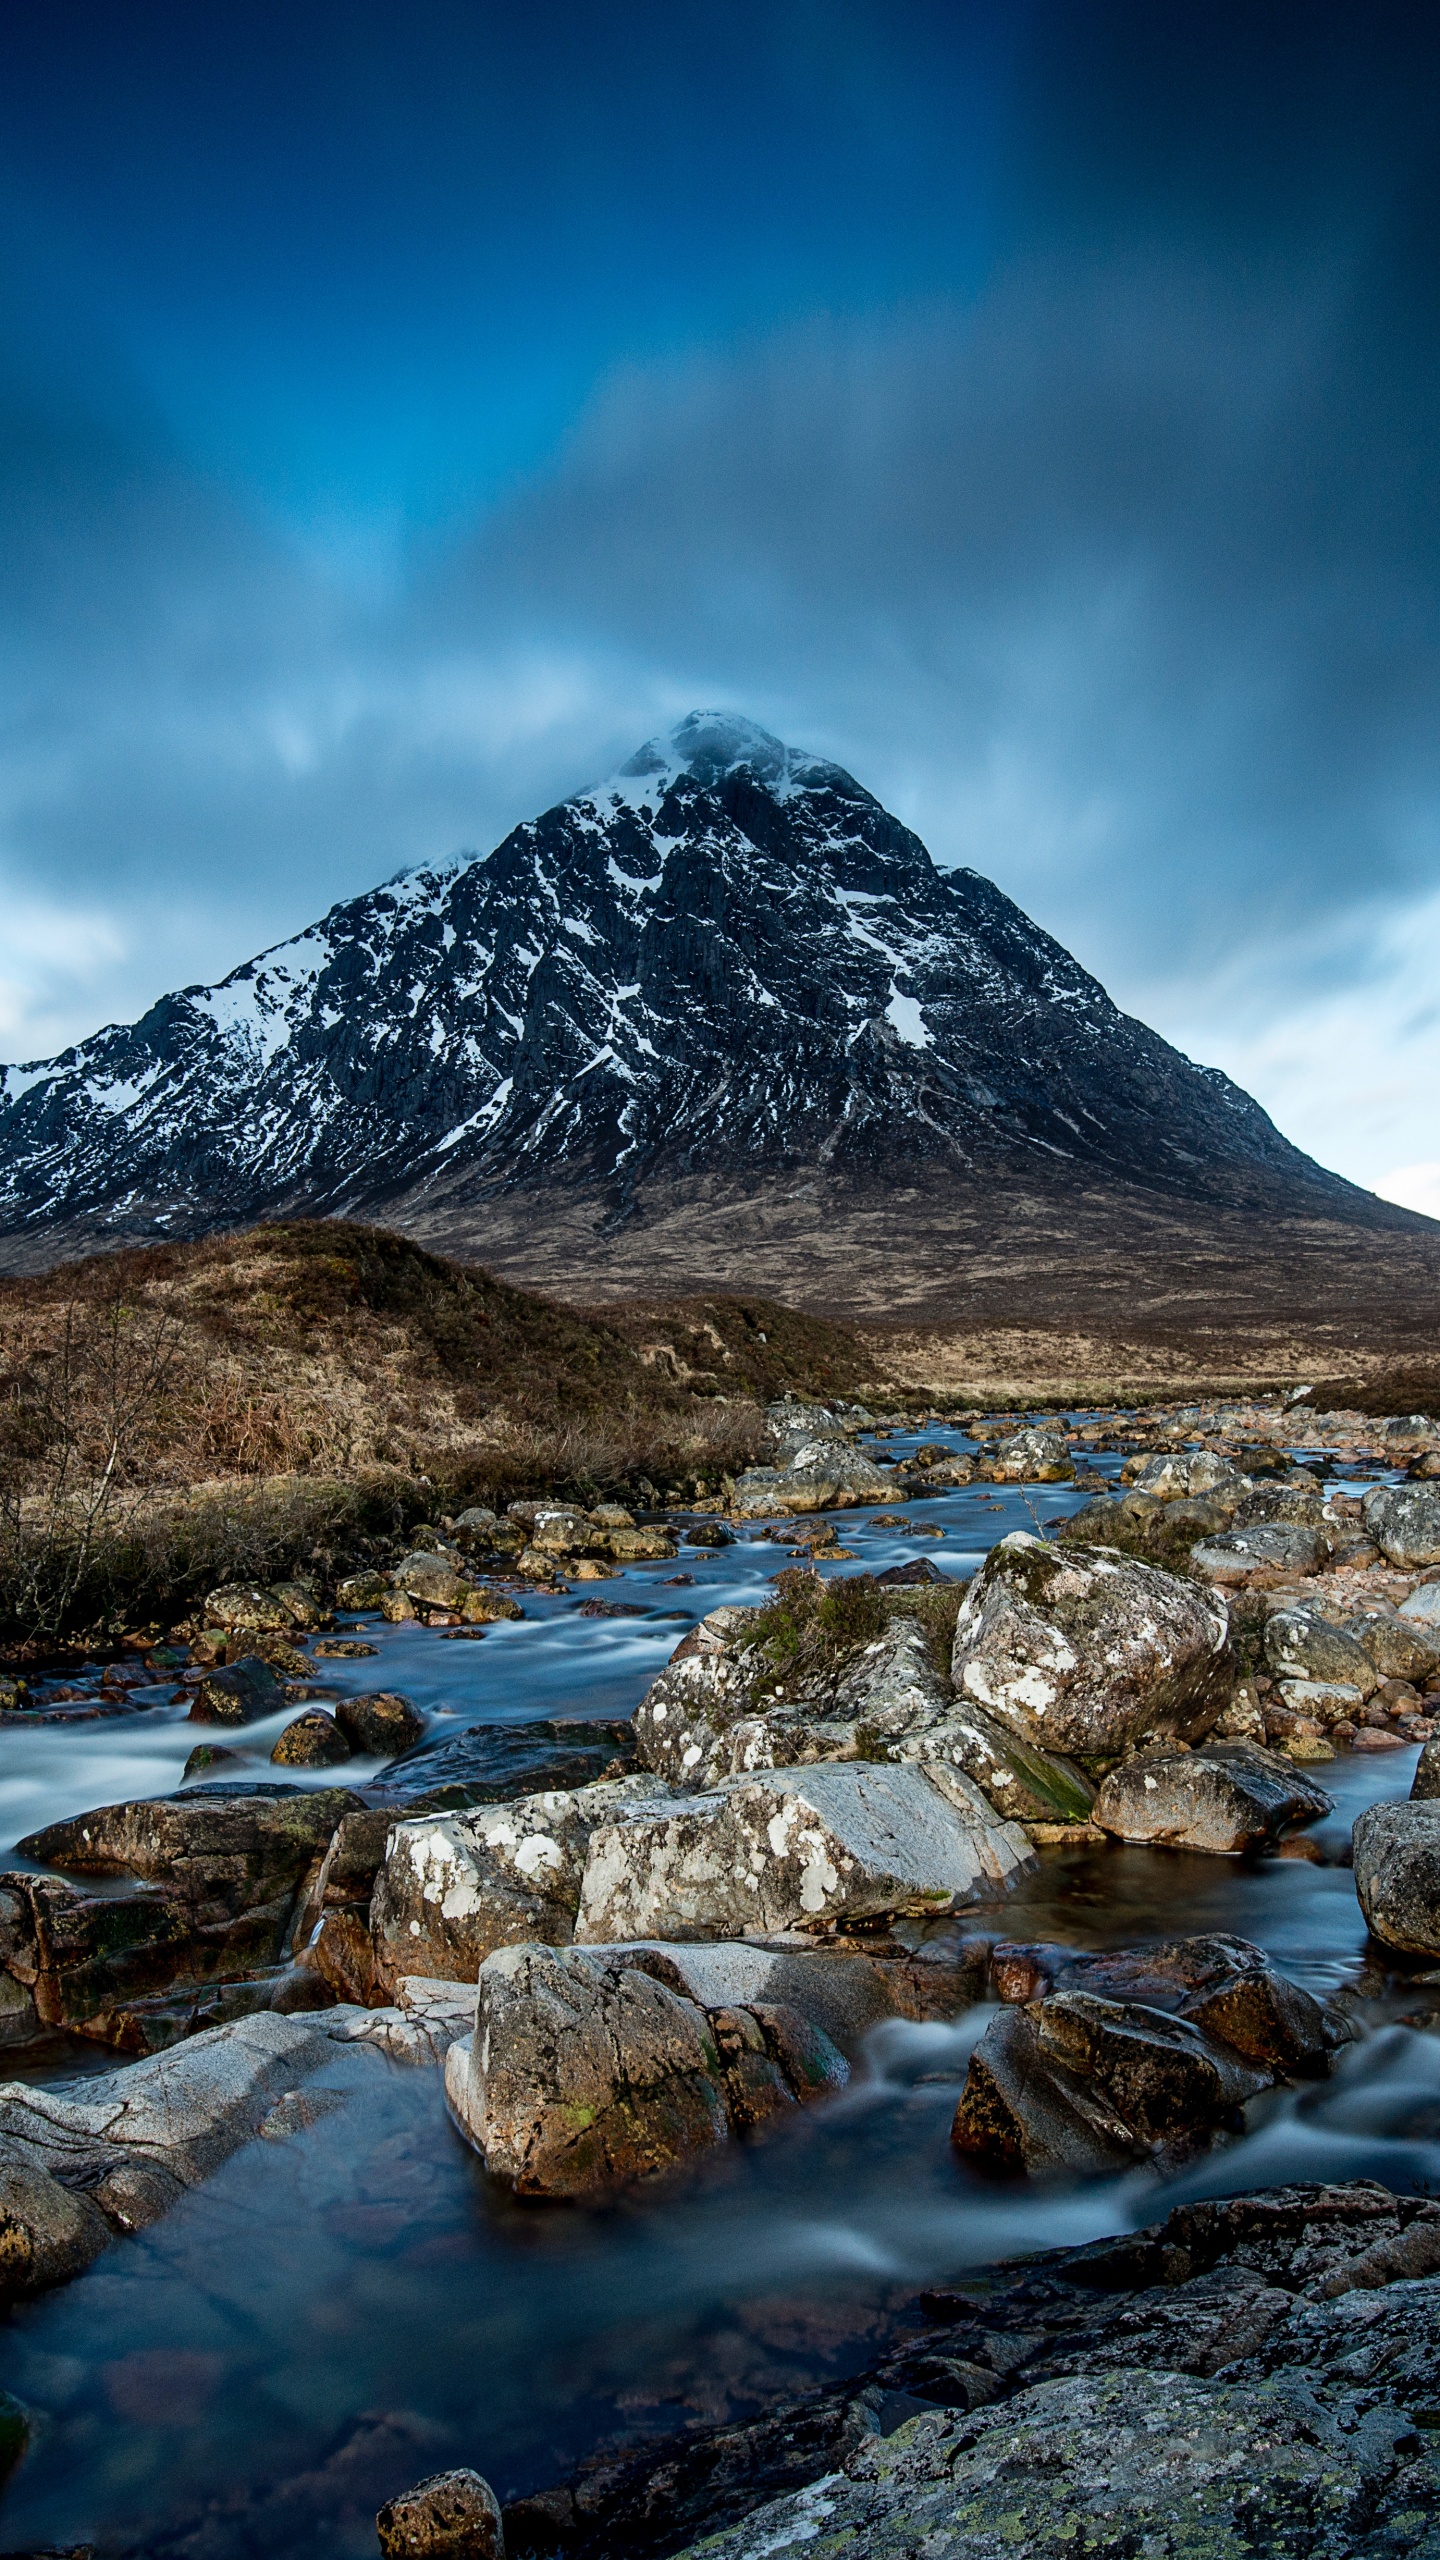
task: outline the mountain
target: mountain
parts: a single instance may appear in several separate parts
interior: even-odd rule
[[[979,872],[938,870],[920,841],[842,768],[798,753],[740,718],[696,712],[612,777],[517,828],[490,854],[418,870],[332,909],[322,921],[209,986],[187,988],[52,1060],[4,1071],[0,1094],[0,1222],[10,1266],[128,1237],[185,1235],[274,1214],[379,1215],[518,1270],[538,1253],[546,1276],[604,1285],[608,1238],[635,1254],[658,1203],[792,1201],[812,1185],[882,1203],[917,1183],[926,1199],[1139,1192],[1154,1209],[1293,1210],[1371,1226],[1408,1222],[1300,1155],[1245,1093],[1119,1011],[1094,979]],[[665,1266],[670,1279],[715,1285],[712,1245],[694,1272]]]

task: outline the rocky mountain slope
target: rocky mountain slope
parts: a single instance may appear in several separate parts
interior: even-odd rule
[[[0,1224],[11,1269],[89,1244],[195,1232],[279,1213],[374,1213],[523,1273],[532,1243],[561,1233],[575,1286],[604,1281],[605,1241],[704,1189],[707,1204],[793,1196],[798,1175],[847,1186],[881,1206],[918,1180],[927,1195],[1140,1188],[1153,1205],[1286,1209],[1362,1225],[1419,1225],[1326,1173],[1288,1144],[1248,1096],[1117,1010],[1096,981],[977,871],[939,872],[922,844],[841,768],[796,753],[744,720],[695,713],[612,778],[516,829],[492,854],[415,872],[357,899],[210,987],[190,987],[52,1060],[4,1071],[0,1110]],[[666,1285],[715,1285],[712,1248],[687,1272],[684,1245],[665,1267]]]

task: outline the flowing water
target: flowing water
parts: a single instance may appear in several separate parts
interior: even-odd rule
[[[4,2548],[94,2540],[102,2551],[185,2554],[191,2560],[282,2560],[303,2553],[374,2556],[376,2503],[428,2471],[473,2462],[505,2498],[550,2483],[580,2456],[658,2430],[753,2414],[809,2384],[856,2370],[915,2315],[916,2290],[1020,2251],[1083,2240],[1153,2219],[1181,2195],[1317,2177],[1375,2176],[1409,2188],[1440,2187],[1440,2041],[1407,2025],[1381,2024],[1326,2082],[1256,2103],[1246,2135],[1168,2187],[1148,2175],[1041,2189],[990,2186],[956,2161],[947,2134],[966,2060],[992,2013],[978,2008],[950,2026],[891,2023],[876,2032],[850,2091],[752,2144],[733,2145],[672,2191],[595,2210],[518,2207],[496,2190],[445,2119],[438,2073],[397,2069],[375,2053],[339,2048],[326,2076],[345,2103],[298,2138],[251,2144],[152,2230],[115,2247],[75,2286],[13,2313],[3,2327],[3,2381],[35,2415],[35,2437],[0,2509]],[[1218,1927],[1255,1939],[1312,1990],[1335,1991],[1365,1975],[1367,1941],[1344,1858],[1351,1822],[1366,1802],[1408,1792],[1415,1754],[1341,1757],[1320,1773],[1337,1811],[1310,1835],[1320,1856],[1235,1860],[1116,1846],[1045,1851],[1030,1882],[974,1924],[1093,1948]],[[526,1620],[459,1642],[414,1626],[372,1629],[378,1659],[323,1665],[334,1689],[400,1688],[428,1712],[435,1735],[481,1720],[629,1712],[688,1624],[722,1600],[755,1598],[784,1561],[772,1544],[748,1539],[526,1604]],[[196,1735],[181,1706],[158,1702],[131,1717],[0,1733],[0,1841],[95,1803],[173,1787]],[[872,1570],[927,1554],[946,1572],[969,1573],[995,1538],[1077,1506],[1067,1488],[973,1488],[906,1507],[904,1531],[872,1528],[873,1511],[840,1516],[842,1538]],[[52,2074],[113,2057],[66,2050],[48,2059]],[[585,1618],[580,1604],[597,1596],[640,1614]],[[283,1717],[244,1736],[264,1757]]]

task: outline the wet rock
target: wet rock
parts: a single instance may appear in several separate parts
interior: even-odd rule
[[[1278,1678],[1347,1688],[1367,1700],[1380,1685],[1380,1677],[1370,1656],[1351,1633],[1306,1610],[1287,1608],[1275,1611],[1266,1622],[1263,1644],[1266,1667]]]
[[[645,1972],[597,1966],[580,1951],[519,1944],[492,1953],[481,1970],[474,2038],[452,2046],[446,2068],[446,2090],[454,2113],[495,2174],[522,2196],[580,2197],[599,2194],[671,2168],[725,2140],[728,2130],[721,2059],[704,2011]]]
[[[30,2292],[66,2279],[91,2261],[113,2232],[137,2228],[211,2173],[242,2143],[263,2130],[272,2112],[335,2056],[335,2032],[344,2030],[344,2015],[332,2011],[317,2019],[262,2013],[202,2033],[169,2051],[67,2087],[0,2084],[0,2288]]]
[[[484,2477],[471,2469],[456,2469],[432,2476],[380,2509],[376,2521],[382,2560],[504,2560],[505,2547],[499,2504]]]
[[[782,2010],[821,2030],[829,2042],[848,2054],[856,2051],[869,2027],[896,2013],[899,2005],[893,1968],[864,1956],[744,1941],[689,1943],[647,1941],[592,1949],[590,1958],[610,1970],[628,1966],[644,1971],[707,2011],[742,2006],[759,2014]]]
[[[374,1569],[361,1572],[341,1580],[336,1589],[337,1605],[342,1609],[359,1612],[378,1609],[390,1589],[388,1576]]]
[[[590,1837],[575,1935],[579,1943],[646,1938],[719,1938],[896,1913],[946,1910],[1006,1887],[1035,1855],[1021,1832],[1003,1822],[959,1769],[839,1763],[752,1773],[670,1807],[635,1806]]]
[[[424,1738],[425,1720],[412,1703],[400,1693],[380,1692],[359,1697],[339,1699],[334,1708],[334,1721],[350,1750],[363,1756],[389,1759],[409,1751]]]
[[[1237,1854],[1273,1842],[1291,1825],[1319,1818],[1333,1809],[1333,1799],[1315,1784],[1302,1778],[1292,1762],[1246,1740],[1211,1741],[1193,1750],[1137,1757],[1110,1774],[1101,1786],[1092,1817],[1101,1828],[1121,1838],[1220,1854]]]
[[[678,1553],[677,1545],[665,1530],[647,1527],[616,1528],[605,1533],[605,1549],[619,1563],[658,1560],[674,1560]]]
[[[526,1941],[567,1945],[573,1934],[586,1858],[593,1833],[638,1804],[650,1810],[668,1801],[669,1790],[648,1777],[605,1781],[574,1791],[551,1791],[459,1812],[397,1821],[390,1830],[371,1905],[370,1928],[377,1977],[383,1985],[405,1974],[473,1981],[493,1949]]]
[[[549,1790],[570,1790],[614,1772],[616,1758],[629,1758],[634,1738],[630,1721],[616,1718],[535,1719],[522,1724],[482,1724],[424,1742],[382,1770],[375,1782],[400,1804],[423,1796],[425,1810],[459,1809]]]
[[[513,1597],[482,1583],[468,1586],[459,1603],[459,1614],[466,1625],[482,1625],[523,1620],[524,1611],[520,1603]]]
[[[706,1549],[722,1549],[735,1543],[733,1532],[716,1520],[688,1523],[684,1533],[686,1545]]]
[[[343,1814],[360,1809],[358,1799],[342,1790],[199,1789],[165,1799],[106,1807],[33,1835],[21,1845],[23,1855],[87,1876],[123,1876],[149,1889],[113,1895],[78,1892],[55,1877],[15,1875],[3,1880],[8,1925],[0,1926],[0,1964],[33,1998],[42,2023],[144,2050],[144,2035],[133,2017],[136,2005],[178,1986],[244,1974],[276,1964],[291,1924],[298,1886],[318,1860]]]
[[[993,1468],[994,1480],[1022,1482],[1068,1482],[1074,1478],[1074,1465],[1066,1442],[1061,1432],[1028,1425],[1002,1441],[997,1452]]]
[[[1396,1486],[1373,1486],[1363,1497],[1365,1527],[1390,1563],[1414,1571],[1440,1562],[1440,1484],[1411,1482]]]
[[[1221,1587],[1239,1587],[1259,1577],[1287,1574],[1310,1575],[1320,1570],[1328,1555],[1328,1543],[1322,1532],[1288,1523],[1260,1524],[1250,1528],[1234,1529],[1195,1544],[1191,1559],[1195,1572]]]
[[[266,1662],[251,1655],[232,1665],[214,1669],[195,1687],[188,1720],[236,1727],[257,1721],[279,1710],[285,1702],[284,1687]]]
[[[274,1745],[270,1757],[274,1765],[314,1767],[334,1765],[351,1758],[351,1746],[331,1716],[318,1709],[309,1709],[285,1728]]]
[[[1389,1801],[1367,1807],[1353,1827],[1354,1886],[1367,1924],[1373,1936],[1402,1952],[1440,1956],[1440,1804],[1424,1798],[1417,1801]]]
[[[239,1752],[211,1744],[197,1744],[187,1757],[182,1774],[182,1784],[203,1778],[209,1780],[224,1770],[238,1770],[244,1766],[244,1756]]]
[[[1311,2391],[1279,2381],[1262,2385],[1123,2369],[1038,2383],[992,2408],[933,2409],[887,2435],[871,2432],[836,2470],[687,2550],[680,2559],[773,2560],[824,2549],[858,2560],[908,2560],[908,2554],[944,2551],[947,2560],[1046,2560],[1059,2551],[1120,2560],[1136,2555],[1303,2553],[1306,2560],[1354,2560],[1359,2553],[1414,2549],[1432,2505],[1433,2470],[1418,2493],[1393,2449],[1404,2428],[1348,2429],[1317,2406]],[[1381,2506],[1397,2518],[1397,2536],[1371,2530]]]
[[[1080,1989],[1183,2016],[1256,2067],[1282,2073],[1309,2072],[1324,2064],[1337,2039],[1319,2002],[1281,1973],[1259,1947],[1225,1933],[1212,1933],[1099,1955],[1074,1957],[1053,1974],[1054,1988]]]
[[[1237,2108],[1267,2085],[1269,2075],[1246,2064],[1187,2019],[1145,2004],[1062,1987],[1036,2003],[1002,2009],[973,2054],[952,2128],[952,2142],[962,2154],[1000,2173],[1098,2172],[1161,2153],[1178,2162],[1234,2117]]]
[[[1231,1695],[1233,1668],[1226,1611],[1197,1586],[1110,1551],[1054,1548],[1024,1533],[1009,1536],[991,1551],[967,1593],[957,1620],[952,1666],[956,1688],[1029,1745],[1076,1758],[1110,1755],[1149,1741],[1197,1738],[1208,1730]]]

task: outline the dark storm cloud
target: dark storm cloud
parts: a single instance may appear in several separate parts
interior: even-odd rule
[[[726,166],[713,116],[659,348],[637,354],[622,331],[565,440],[540,440],[508,497],[415,532],[397,509],[337,544],[198,454],[51,246],[39,255],[0,410],[0,647],[7,676],[0,810],[13,914],[27,913],[0,1036],[13,1055],[226,964],[406,861],[492,841],[518,816],[594,776],[663,720],[704,699],[731,704],[848,763],[950,859],[987,869],[1132,1001],[1216,1056],[1255,1007],[1301,1016],[1339,977],[1387,985],[1404,919],[1440,886],[1440,653],[1436,454],[1437,28],[1417,12],[1015,9],[987,42],[984,121],[943,111],[944,12],[914,8],[897,32],[857,1],[845,14],[786,12],[786,124],[796,143],[770,234],[751,211],[736,276],[773,254],[785,294],[718,293],[699,224]],[[665,131],[664,178],[647,213],[661,265],[685,107],[707,114],[696,65],[693,97],[626,123]],[[886,135],[862,210],[822,268],[813,241],[842,219],[845,103],[857,163]],[[564,205],[566,257],[606,213],[603,149],[587,146],[585,198]],[[563,299],[528,313],[515,365],[568,325]],[[800,119],[806,58],[823,59],[823,152]],[[964,181],[942,259],[933,250],[948,149]],[[827,192],[794,268],[807,150]],[[610,267],[644,248],[632,185]],[[369,488],[390,395],[377,340]],[[939,106],[905,122],[921,56]],[[770,166],[752,154],[732,192],[748,203]],[[885,201],[903,194],[908,233],[878,234]],[[727,56],[726,116],[743,114],[744,76]],[[401,378],[395,416],[421,396]]]

